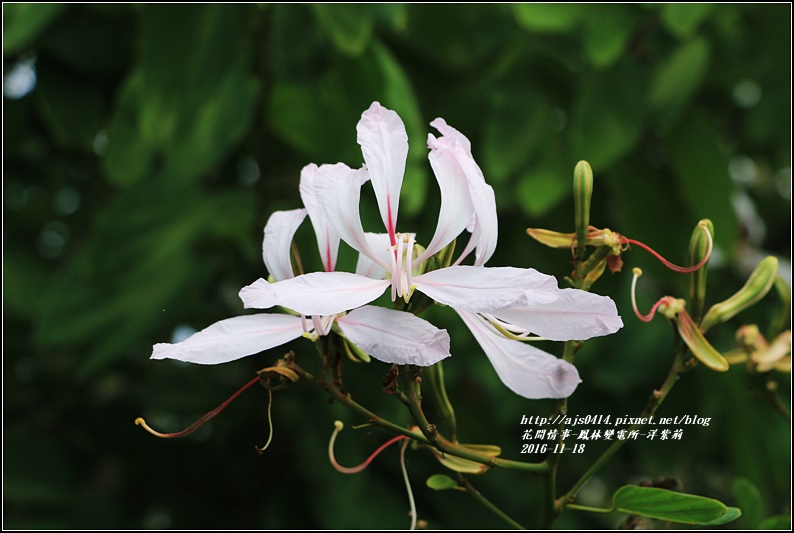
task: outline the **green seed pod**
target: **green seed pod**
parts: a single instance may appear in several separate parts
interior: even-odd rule
[[[709,239],[705,232],[708,231],[712,240],[714,237],[714,230],[713,223],[708,219],[703,219],[698,223],[691,236],[689,248],[690,262],[691,265],[696,265],[705,257],[711,247]],[[691,316],[696,323],[700,321],[704,308],[706,291],[707,271],[707,264],[691,274],[690,281],[690,303],[692,312]]]
[[[774,284],[778,271],[778,259],[773,256],[768,256],[758,264],[743,287],[736,293],[725,301],[713,305],[707,313],[701,324],[701,329],[704,333],[714,325],[725,322],[757,302],[764,297]]]
[[[581,260],[584,256],[585,248],[585,243],[589,225],[591,200],[593,189],[593,173],[589,164],[585,161],[579,161],[575,167],[574,176],[575,223],[577,243],[576,250],[576,257]]]

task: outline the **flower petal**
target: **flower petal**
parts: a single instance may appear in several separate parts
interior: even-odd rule
[[[306,209],[298,209],[294,210],[274,212],[270,217],[264,229],[263,248],[263,259],[269,273],[278,281],[294,277],[290,256],[291,246],[295,232],[306,216]]]
[[[433,237],[423,254],[413,262],[417,264],[432,256],[445,247],[465,229],[474,216],[474,209],[467,179],[450,148],[444,142],[437,142],[433,136],[428,135],[428,144],[431,149],[428,157],[439,185],[441,196],[441,204],[437,226]]]
[[[462,173],[466,176],[475,216],[469,228],[472,233],[472,239],[465,253],[469,252],[472,245],[476,248],[475,265],[482,266],[493,254],[497,245],[498,231],[498,224],[494,191],[486,182],[482,172],[472,156],[470,141],[456,129],[446,124],[445,119],[437,118],[429,124],[434,127],[442,134],[442,138],[436,139],[430,134],[428,143],[431,147],[440,150],[448,151],[448,157],[456,162]]]
[[[531,303],[538,304],[551,302],[558,298],[557,281],[552,277],[538,272],[533,269],[524,269],[507,267],[451,266],[414,277],[412,283],[417,289],[438,302],[455,308],[473,312],[492,312],[505,307],[521,307]]]
[[[175,344],[161,343],[154,345],[151,359],[173,359],[186,362],[202,364],[217,364],[231,361],[281,345],[301,336],[304,331],[300,317],[280,314],[256,314],[222,320],[194,334],[186,340]]]
[[[391,363],[429,366],[449,356],[450,340],[447,330],[440,330],[428,322],[410,313],[374,306],[365,306],[349,313],[343,317],[337,319],[337,323],[346,337],[364,351],[380,361]]]
[[[380,253],[380,257],[384,263],[390,261],[390,239],[388,234],[383,233],[379,234],[373,233],[365,233],[370,250],[376,254]],[[383,279],[386,275],[387,270],[372,261],[368,256],[360,253],[356,267],[355,273],[361,275],[374,279]]]
[[[521,342],[507,339],[495,331],[484,319],[474,314],[457,311],[483,349],[503,383],[514,392],[528,399],[563,398],[570,396],[581,381],[576,367],[565,361],[532,346]]]
[[[376,299],[391,282],[384,280],[375,280],[347,272],[317,272],[306,274],[290,279],[271,284],[261,278],[252,284],[242,289],[239,294],[246,308],[269,308],[277,305],[285,307],[304,315],[332,315],[362,306]]]
[[[393,244],[394,242],[400,192],[405,170],[408,147],[408,139],[404,124],[397,113],[381,106],[378,102],[374,102],[363,114],[357,126],[357,141],[361,148],[377,199],[382,219]]]
[[[517,308],[507,308],[496,311],[492,314],[499,319],[551,340],[582,340],[614,333],[624,325],[618,313],[615,304],[610,298],[575,289],[560,289],[558,300],[545,304],[533,305]]]
[[[354,170],[341,163],[333,165],[323,165],[319,167],[314,177],[314,187],[315,197],[322,200],[321,204],[327,220],[346,243],[356,250],[366,255],[382,268],[389,270],[388,262],[383,262],[379,255],[370,250],[361,222],[359,208],[361,186],[369,177],[366,169]]]
[[[322,261],[325,271],[332,272],[335,268],[338,252],[340,237],[327,218],[315,191],[314,180],[318,167],[314,163],[302,168],[300,179],[300,190],[301,198],[310,218],[316,237]]]

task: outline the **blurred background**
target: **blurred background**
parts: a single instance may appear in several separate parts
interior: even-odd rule
[[[348,424],[336,443],[340,463],[356,465],[389,436],[380,430],[348,428],[363,421],[303,382],[273,395],[274,442],[262,456],[253,450],[268,439],[266,391],[250,389],[220,416],[188,439],[160,441],[132,423],[140,415],[161,431],[182,430],[291,348],[308,371],[322,370],[316,351],[306,340],[214,368],[150,360],[151,347],[244,312],[237,291],[266,273],[261,256],[262,228],[272,211],[300,207],[299,171],[307,162],[362,164],[354,125],[374,99],[400,113],[411,143],[398,227],[427,236],[435,229],[439,197],[425,154],[429,121],[440,116],[471,139],[475,157],[495,190],[500,220],[499,247],[489,265],[533,267],[562,279],[571,269],[569,252],[545,248],[525,235],[527,226],[573,232],[572,172],[577,160],[588,159],[596,175],[591,223],[645,242],[678,264],[686,264],[689,235],[701,217],[714,221],[717,247],[709,275],[708,306],[733,294],[764,255],[777,254],[790,284],[791,6],[787,4],[524,5],[115,5],[3,4],[3,519],[5,528],[88,529],[406,528],[410,521],[397,448],[386,450],[365,473],[347,477],[331,468],[325,451],[336,418]],[[750,375],[741,365],[722,375],[699,367],[683,377],[657,415],[710,417],[709,427],[685,426],[682,441],[640,441],[626,445],[582,491],[579,503],[605,506],[620,485],[661,477],[677,477],[687,491],[744,507],[745,517],[724,527],[755,527],[763,517],[790,512],[790,424],[769,402],[765,384],[774,380],[788,409],[789,374]],[[644,268],[639,305],[646,311],[660,296],[688,297],[688,276],[671,273],[637,248],[625,254],[624,272],[604,275],[592,290],[613,297],[626,325],[618,334],[588,342],[576,359],[583,381],[569,403],[570,415],[636,416],[669,370],[675,340],[672,329],[661,316],[647,325],[633,317],[629,293],[631,267]],[[542,459],[520,455],[521,415],[547,415],[554,403],[520,399],[503,386],[467,329],[446,309],[431,309],[428,318],[451,332],[453,357],[445,363],[450,397],[458,412],[461,441],[499,444],[508,459]],[[432,492],[423,481],[444,468],[425,450],[407,456],[420,518],[431,528],[501,528],[505,525],[461,492]],[[491,471],[471,480],[488,497],[528,527],[538,526],[542,480],[511,471]],[[380,391],[387,364],[346,366],[345,383],[358,401],[400,424],[411,423],[401,403]],[[718,350],[732,349],[737,326],[756,322],[764,332],[782,303],[773,290],[760,304],[708,333]],[[563,456],[559,485],[565,491],[598,456],[605,443],[589,442],[585,454]],[[555,525],[562,528],[614,528],[623,517],[565,513]],[[308,223],[296,236],[308,271],[320,267]],[[373,195],[363,195],[362,213],[372,232],[378,226]],[[342,253],[342,270],[356,260],[348,249]]]

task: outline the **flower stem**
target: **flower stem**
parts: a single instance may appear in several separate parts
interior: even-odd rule
[[[456,435],[457,427],[454,409],[448,397],[445,386],[443,365],[441,361],[426,368],[428,373],[434,400],[444,421],[451,440],[455,443],[457,440]]]
[[[512,527],[519,530],[526,530],[523,526],[509,516],[489,500],[484,497],[468,480],[465,476],[459,473],[459,480],[466,491],[470,495],[481,504]]]
[[[686,369],[683,362],[685,349],[681,346],[676,352],[671,370],[660,389],[653,391],[647,405],[640,414],[638,418],[647,418],[653,415],[669,393],[677,381],[681,373]],[[557,501],[559,507],[569,507],[582,487],[628,440],[615,440],[613,443],[580,478],[567,493]],[[634,424],[629,428],[628,432],[640,428],[641,424]]]
[[[532,463],[503,459],[476,452],[464,446],[452,442],[439,433],[437,426],[429,422],[421,407],[421,377],[415,375],[406,379],[407,394],[398,391],[395,395],[405,404],[428,443],[440,451],[455,456],[492,467],[497,467],[525,471],[542,474],[548,473],[549,469],[546,461],[539,463]],[[408,371],[403,373],[410,373],[410,366]]]

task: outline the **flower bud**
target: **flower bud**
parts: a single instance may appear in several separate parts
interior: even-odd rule
[[[589,164],[585,161],[579,161],[575,167],[574,176],[575,223],[577,248],[576,246],[576,256],[581,260],[584,256],[585,244],[589,226],[591,200],[593,189],[593,173]]]
[[[703,219],[697,225],[692,234],[689,247],[690,263],[694,265],[700,263],[709,252],[711,247],[709,239],[705,232],[709,232],[712,240],[714,236],[714,230],[713,223],[708,219]],[[702,316],[704,306],[706,290],[707,271],[706,264],[691,274],[690,283],[690,302],[693,321],[698,322]]]
[[[677,316],[677,327],[680,335],[694,356],[704,365],[713,370],[723,372],[729,369],[729,363],[705,338],[701,331],[683,307]],[[660,307],[660,312],[664,313],[664,310]]]
[[[703,333],[716,324],[725,322],[757,302],[766,295],[774,283],[778,273],[778,259],[773,256],[769,256],[758,264],[743,287],[736,293],[726,300],[712,306],[707,313],[701,324]]]
[[[756,365],[757,372],[767,372],[773,369],[785,372],[791,372],[791,331],[787,330],[776,337],[774,341],[763,349],[757,351],[752,354],[751,359]]]
[[[562,233],[544,229],[528,228],[526,231],[529,236],[542,244],[552,248],[557,248],[566,249],[571,248],[575,235],[574,233]]]

